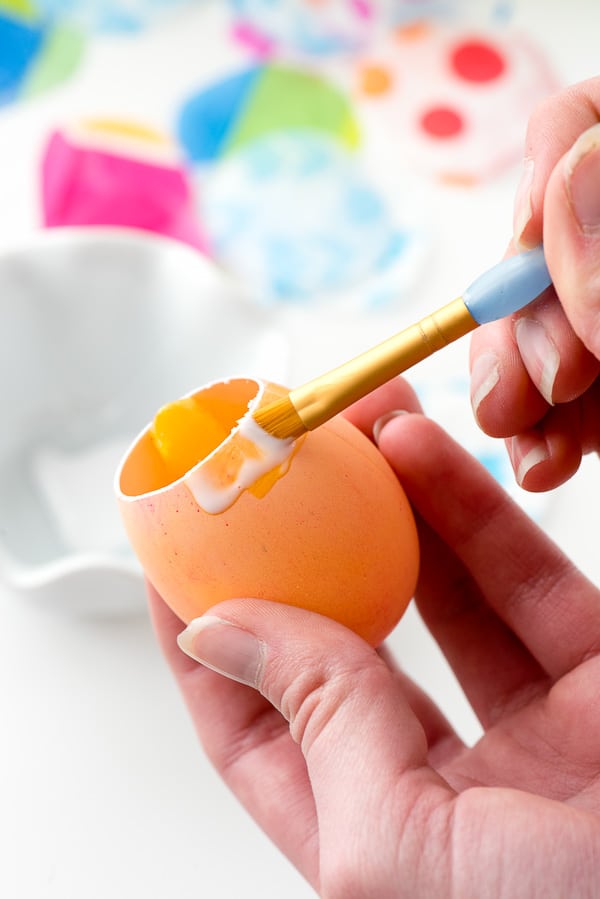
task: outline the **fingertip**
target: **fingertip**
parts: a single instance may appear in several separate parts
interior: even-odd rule
[[[193,660],[204,665],[214,671],[242,684],[256,688],[260,682],[265,659],[266,647],[251,631],[239,626],[232,621],[210,614],[206,614],[190,622],[177,638],[179,648]]]
[[[582,452],[581,438],[577,418],[577,411],[570,407],[553,407],[538,426],[516,435],[506,440],[506,446],[517,483],[528,492],[544,492],[554,489],[569,480],[576,472],[581,464]]]
[[[382,415],[374,422],[372,432],[373,430],[373,441],[379,446],[381,434],[385,426],[393,420],[399,417],[409,414],[406,410],[399,410],[392,410]]]
[[[545,440],[533,438],[529,436],[516,435],[505,442],[517,484],[524,489],[534,492],[546,489],[543,485],[548,483],[547,465],[543,467],[550,459],[549,451]]]
[[[512,243],[517,251],[525,251],[533,249],[540,243],[542,230],[540,216],[534,214],[535,163],[533,157],[527,156],[523,161],[521,174],[515,196],[513,215],[513,236]]]
[[[556,345],[541,319],[523,315],[516,320],[514,328],[515,338],[522,359],[533,382],[549,406],[554,404],[553,396],[554,386],[561,359]]]
[[[373,434],[375,422],[390,414],[399,413],[406,410],[411,412],[420,411],[421,407],[418,397],[414,389],[405,378],[399,376],[389,381],[349,407],[343,415],[370,438]]]
[[[436,426],[420,412],[409,412],[405,410],[395,410],[380,417],[376,423],[376,444],[388,461],[394,460],[398,458],[411,459],[414,453],[425,449],[427,444],[427,433],[428,425]],[[420,426],[420,422],[427,422],[425,431]]]
[[[500,380],[500,361],[496,353],[490,350],[485,350],[474,358],[471,366],[470,399],[474,416],[479,426],[485,431],[485,417],[480,416],[480,411],[482,404],[498,384]]]
[[[572,328],[589,352],[600,359],[600,124],[596,123],[579,135],[552,173],[547,185],[544,206],[544,244],[547,261],[558,296]]]
[[[413,483],[423,481],[431,483],[431,479],[434,473],[436,478],[446,450],[451,443],[451,439],[439,424],[422,414],[411,414],[389,419],[380,432],[378,445],[380,450],[396,473],[402,484],[409,493]]]
[[[600,228],[600,190],[598,186],[598,177],[600,173],[600,122],[582,132],[564,158],[563,173],[567,196],[576,221],[582,232],[596,235]]]
[[[470,354],[470,396],[473,413],[477,424],[483,432],[492,437],[506,437],[530,427],[546,413],[547,403],[531,379],[517,346],[513,318],[507,318],[481,327],[472,336]]]

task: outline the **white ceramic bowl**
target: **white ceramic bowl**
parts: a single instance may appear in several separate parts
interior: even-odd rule
[[[285,346],[266,313],[236,298],[228,281],[196,251],[163,238],[120,229],[68,229],[43,232],[23,246],[0,252],[0,407],[2,411],[2,436],[0,440],[0,578],[13,589],[69,608],[111,614],[142,607],[143,581],[120,524],[113,493],[113,475],[123,451],[161,405],[210,380],[238,374],[285,380]]]

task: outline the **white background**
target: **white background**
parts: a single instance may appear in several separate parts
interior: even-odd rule
[[[121,899],[138,896],[219,899],[281,897],[306,899],[314,893],[258,830],[213,773],[198,746],[182,702],[157,649],[145,614],[99,621],[70,615],[5,591],[0,593],[0,837],[0,894],[8,899]],[[124,42],[93,49],[79,78],[35,102],[3,110],[0,120],[0,206],[13,214],[0,216],[0,242],[26,238],[37,219],[37,191],[32,179],[40,136],[60,118],[89,112],[89,100],[95,89],[111,115],[118,115],[127,84],[143,70],[148,81],[147,106],[139,115],[168,116],[170,97],[155,65],[186,82],[202,63],[197,33],[181,15],[164,28],[139,38],[139,69],[133,68]],[[442,187],[435,199],[439,223],[438,258],[423,301],[433,308],[460,292],[469,280],[500,257],[510,232],[512,198],[519,173],[516,169],[499,182],[470,192]],[[596,74],[600,8],[594,0],[521,0],[513,24],[523,26],[546,50],[565,84]],[[600,495],[597,458],[587,459],[575,481],[558,491],[543,512],[543,526],[590,576],[600,583],[598,547],[599,517],[593,497]],[[390,639],[404,666],[431,692],[466,739],[475,739],[478,727],[438,652],[411,610]],[[300,362],[293,380],[305,373]]]

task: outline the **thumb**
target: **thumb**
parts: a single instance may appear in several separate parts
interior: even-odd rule
[[[372,647],[346,628],[319,615],[282,604],[248,599],[221,603],[208,614],[191,622],[179,639],[180,647],[196,660],[261,692],[287,719],[293,739],[299,744],[305,759],[315,802],[319,829],[321,890],[328,896],[327,885],[345,883],[353,888],[339,895],[384,896],[398,874],[399,839],[417,806],[424,825],[429,810],[434,818],[443,817],[453,793],[444,781],[426,764],[427,740],[422,726],[411,709],[399,679]]]
[[[544,201],[544,245],[549,267],[558,296],[573,329],[585,346],[596,358],[600,360],[600,124],[596,124],[581,134],[553,171],[547,186]]]

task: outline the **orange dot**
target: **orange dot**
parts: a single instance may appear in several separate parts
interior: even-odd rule
[[[449,107],[439,106],[430,109],[422,115],[420,124],[423,130],[432,137],[439,138],[449,138],[458,135],[464,128],[464,123],[462,118],[459,113]]]
[[[479,182],[480,179],[474,174],[455,172],[447,172],[439,174],[439,180],[443,183],[448,185],[468,188],[476,186]]]
[[[391,88],[393,79],[391,74],[388,69],[383,66],[376,64],[364,65],[361,71],[361,88],[364,93],[370,95],[380,95],[388,92]]]
[[[418,20],[409,24],[403,25],[396,28],[394,33],[397,40],[402,41],[414,41],[424,39],[431,31],[431,27],[430,23],[424,20]]]

